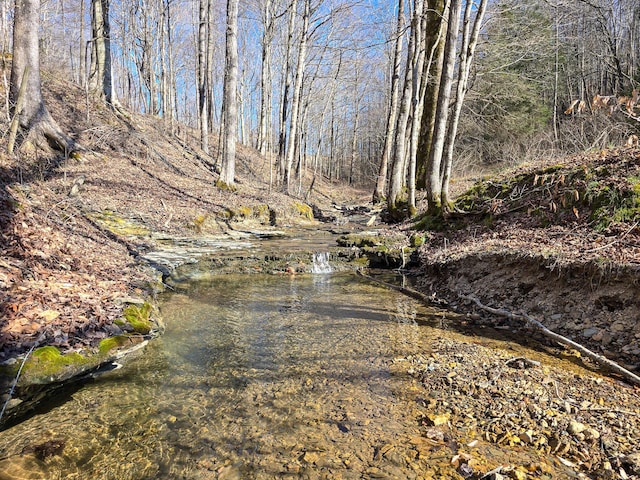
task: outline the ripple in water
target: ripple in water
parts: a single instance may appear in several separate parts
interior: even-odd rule
[[[233,275],[214,277],[164,297],[161,313],[168,326],[165,334],[148,346],[144,356],[129,361],[122,369],[106,374],[73,394],[65,403],[0,433],[0,478],[95,479],[145,479],[400,478],[423,478],[439,464],[437,478],[455,477],[448,453],[430,449],[414,440],[422,438],[415,408],[417,392],[406,375],[391,375],[393,358],[427,352],[430,339],[447,333],[425,325],[437,322],[433,312],[399,293],[366,283],[351,274],[321,276],[300,276]],[[65,442],[61,454],[41,458],[34,454],[32,447],[53,440]]]

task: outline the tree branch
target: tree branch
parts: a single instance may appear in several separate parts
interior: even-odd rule
[[[595,353],[574,341],[550,330],[539,321],[525,313],[520,314],[516,314],[507,310],[494,308],[484,305],[475,297],[471,295],[466,295],[458,294],[459,297],[473,302],[481,309],[493,314],[511,319],[523,321],[545,336],[554,340],[561,344],[574,348],[583,355],[591,359],[600,365],[609,368],[610,370],[619,374],[633,384],[640,385],[640,377],[629,371],[613,361]]]

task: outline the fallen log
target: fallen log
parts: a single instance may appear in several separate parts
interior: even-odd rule
[[[375,283],[381,284],[386,287],[400,292],[406,295],[429,304],[441,307],[447,307],[447,302],[434,296],[429,296],[415,290],[386,282],[382,280],[374,278],[364,273],[360,269],[355,272],[360,276]]]

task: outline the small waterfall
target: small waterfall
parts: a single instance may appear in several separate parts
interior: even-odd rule
[[[317,274],[324,274],[331,273],[333,270],[329,262],[329,252],[318,252],[313,254],[313,258],[312,273]]]

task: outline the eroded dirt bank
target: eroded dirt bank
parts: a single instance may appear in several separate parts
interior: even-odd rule
[[[557,266],[553,260],[510,252],[489,252],[460,257],[451,262],[439,263],[425,261],[418,270],[417,287],[423,292],[447,299],[451,306],[462,311],[477,311],[468,300],[461,299],[459,295],[474,296],[487,306],[504,309],[516,313],[525,312],[539,320],[550,329],[568,337],[607,357],[621,361],[630,369],[637,370],[640,364],[640,267],[629,266],[606,270],[600,265],[588,263]],[[487,315],[479,310],[474,319],[517,329],[523,327],[522,323]]]

